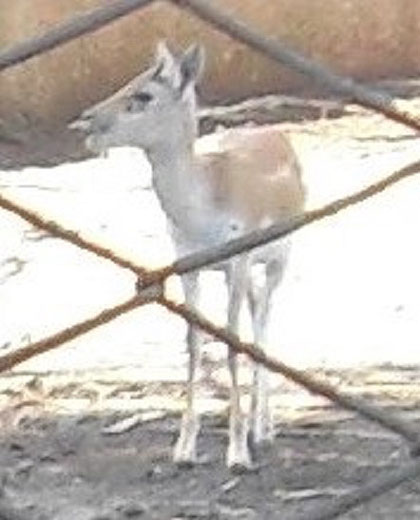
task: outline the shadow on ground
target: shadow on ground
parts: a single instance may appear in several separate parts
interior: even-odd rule
[[[325,403],[311,404],[299,398],[303,391],[296,389],[294,414],[276,409],[277,435],[273,446],[256,452],[256,470],[243,474],[233,474],[225,468],[223,458],[226,445],[226,411],[205,416],[199,449],[208,462],[190,469],[179,469],[171,462],[171,449],[176,437],[178,419],[173,412],[157,409],[139,413],[132,409],[128,413],[120,410],[106,411],[108,397],[98,406],[91,406],[76,413],[63,413],[63,403],[87,394],[82,384],[71,384],[51,391],[41,404],[39,379],[31,379],[19,392],[9,393],[9,406],[3,407],[0,458],[3,505],[12,506],[24,518],[36,520],[47,519],[114,520],[128,518],[160,519],[286,519],[308,518],[311,512],[376,477],[398,467],[407,457],[406,449],[399,438],[369,422],[336,409]],[[417,419],[416,406],[418,394],[418,369],[381,367],[375,370],[340,372],[341,383],[394,411],[406,414],[412,421]],[[342,517],[348,519],[418,519],[420,484],[412,481]],[[144,386],[130,384],[130,392],[115,384],[108,395],[116,396],[119,388],[128,401],[146,393]],[[158,393],[178,393],[177,386],[161,384]]]

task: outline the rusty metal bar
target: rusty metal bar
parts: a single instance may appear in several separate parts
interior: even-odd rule
[[[420,461],[416,461],[407,463],[401,467],[394,470],[389,470],[386,475],[382,475],[367,482],[358,489],[332,501],[331,503],[317,510],[313,510],[308,514],[299,516],[297,520],[332,520],[342,515],[352,509],[377,497],[386,492],[391,490],[409,479],[420,476]]]
[[[15,45],[3,49],[0,53],[0,71],[29,59],[37,55],[53,49],[62,44],[85,34],[96,30],[107,24],[127,15],[136,10],[151,4],[155,0],[116,0],[110,4],[77,15],[52,28],[42,35],[33,37]]]
[[[55,334],[42,340],[35,342],[0,357],[0,373],[35,356],[51,350],[71,340],[113,320],[123,314],[135,309],[140,306],[151,303],[155,300],[155,295],[136,295],[122,303],[103,310],[94,316],[67,328],[66,328]]]
[[[142,292],[162,283],[167,276],[174,273],[178,274],[202,267],[210,262],[214,262],[284,235],[313,221],[338,212],[347,207],[382,191],[398,181],[420,171],[420,163],[416,162],[407,166],[376,183],[350,196],[334,202],[321,209],[306,213],[303,219],[286,229],[273,227],[258,233],[244,237],[246,241],[235,241],[213,251],[201,253],[178,261],[164,269],[150,272],[136,265],[131,266],[123,262],[123,266],[141,271],[139,287]],[[405,437],[418,448],[418,433],[398,419],[385,414],[373,407],[365,406],[360,409],[359,402],[348,396],[342,396],[329,386],[317,384],[313,385],[299,372],[275,361],[269,359],[261,352],[256,355],[254,349],[239,342],[235,347],[273,370],[279,372],[316,393],[322,394],[346,408],[357,411]],[[60,226],[33,215],[0,196],[0,205],[44,229],[74,243],[73,232],[63,234]],[[102,324],[104,317],[94,317],[93,322],[79,324],[63,331],[57,337],[44,339],[47,350]],[[206,321],[199,323],[200,318],[193,314],[191,310],[179,307],[172,307],[173,311],[197,322],[197,325],[208,327],[210,331],[222,340],[235,343],[227,331],[223,331]],[[39,341],[34,348],[32,344],[24,350],[23,359],[17,358],[0,359],[0,370],[9,368],[11,363],[15,364],[37,353],[40,346]],[[95,246],[91,251],[108,259],[113,258],[118,264],[120,260],[116,253],[109,254],[108,250]],[[125,307],[115,315],[115,308],[106,315],[106,322],[125,311]],[[176,304],[162,300],[168,308]],[[41,341],[41,352],[44,347]]]
[[[200,321],[201,318],[185,307],[174,307],[174,303],[162,299],[164,305],[200,326],[207,327],[208,331],[230,344],[235,348],[249,355],[259,362],[304,386],[312,392],[319,393],[343,406],[348,409],[355,410],[367,417],[402,435],[411,442],[418,446],[418,433],[400,420],[382,412],[376,408],[363,404],[351,397],[339,394],[332,388],[322,383],[314,382],[303,374],[285,365],[266,357],[264,353],[241,343],[231,337],[228,332],[216,327],[208,321]],[[103,312],[98,316],[69,328],[51,337],[31,345],[0,359],[0,370],[4,370],[36,354],[51,349],[92,329],[143,303],[145,296],[139,301],[135,298],[126,303]],[[398,171],[384,179],[347,198],[338,200],[324,208],[309,213],[306,222],[299,222],[299,228],[314,220],[341,210],[352,203],[360,202],[360,193],[365,198],[385,189],[398,180],[417,172],[420,168],[420,163],[414,163]],[[55,223],[49,222],[26,210],[22,211],[21,207],[0,196],[0,206],[19,215],[32,223],[77,245],[79,239],[78,235],[63,229]],[[205,254],[193,256],[194,263],[189,260],[181,260],[164,270],[159,271],[163,282],[165,277],[174,272],[181,273],[189,269],[197,269],[209,261]],[[89,244],[89,250],[114,261],[119,265],[132,269],[146,276],[146,281],[154,282],[158,281],[155,276],[139,266],[128,264],[114,253],[110,255],[108,250],[94,244]],[[220,251],[216,257],[212,256],[211,261],[221,260]],[[241,252],[251,244],[241,244]],[[233,252],[228,249],[223,259]],[[269,241],[273,236],[263,237]],[[154,286],[146,284],[145,288]],[[152,301],[149,296],[146,302]]]
[[[286,236],[299,229],[324,218],[332,216],[349,207],[362,202],[401,181],[420,172],[420,160],[405,166],[386,177],[348,196],[334,201],[320,208],[306,212],[285,224],[276,224],[262,230],[255,231],[211,249],[188,255],[160,269],[148,270],[142,266],[118,255],[111,250],[81,237],[76,232],[67,229],[57,223],[40,216],[35,212],[20,205],[0,193],[0,207],[17,215],[34,225],[85,250],[89,251],[131,271],[138,276],[140,281],[139,285],[144,288],[157,282],[161,283],[169,276],[173,274],[180,274],[199,269],[275,240]]]
[[[222,328],[218,327],[197,312],[181,304],[176,303],[164,297],[162,293],[162,287],[158,285],[143,291],[139,294],[122,303],[102,311],[93,317],[65,329],[49,337],[0,357],[0,372],[7,370],[20,363],[32,357],[56,348],[62,344],[88,332],[95,328],[111,321],[123,314],[148,303],[157,302],[171,311],[181,316],[189,322],[203,329],[227,344],[236,351],[247,355],[257,362],[262,364],[271,370],[281,374],[304,387],[311,392],[322,395],[347,409],[358,412],[362,415],[401,435],[417,449],[419,444],[419,434],[416,428],[396,417],[364,402],[359,399],[339,393],[328,384],[314,380],[303,373],[269,356],[258,346],[240,341],[238,337]]]
[[[391,414],[353,397],[338,392],[328,384],[317,381],[275,359],[268,356],[258,346],[241,342],[238,337],[215,325],[198,313],[149,290],[120,304],[102,311],[94,317],[67,328],[56,334],[0,358],[0,372],[36,355],[49,350],[142,305],[157,301],[163,306],[223,341],[236,351],[243,353],[275,372],[280,373],[314,393],[321,394],[330,400],[367,418],[401,435],[415,446],[415,452],[419,450],[419,435],[416,428]],[[317,210],[308,212],[284,225],[278,225],[253,233],[215,249],[181,259],[163,269],[151,272],[117,255],[109,250],[80,238],[77,233],[63,228],[56,223],[47,221],[33,212],[20,207],[0,195],[0,206],[19,215],[33,224],[82,248],[90,251],[136,273],[143,282],[143,287],[153,288],[151,284],[162,281],[172,273],[180,274],[203,267],[286,235],[310,223],[332,215],[348,207],[381,192],[402,179],[419,172],[420,162],[409,165],[386,178],[348,197],[340,199]],[[204,0],[170,0],[175,4],[192,12],[218,28],[281,63],[309,76],[323,86],[346,95],[349,100],[382,113],[389,118],[416,130],[420,130],[420,121],[409,114],[397,110],[390,95],[357,84],[350,78],[342,77],[326,67],[307,58],[274,39],[263,36],[249,26]],[[59,25],[46,33],[0,52],[0,71],[100,27],[150,3],[154,0],[119,0],[108,6],[81,14]],[[361,488],[302,518],[302,520],[327,520],[332,519],[420,474],[420,461],[415,461],[370,481]]]
[[[304,56],[276,39],[259,34],[259,32],[243,22],[234,18],[229,12],[205,0],[169,0],[182,9],[187,9],[225,33],[249,45],[280,63],[310,77],[321,85],[341,94],[361,105],[378,111],[391,119],[420,131],[420,121],[408,114],[398,110],[392,105],[392,97],[383,92],[360,85],[352,79],[335,73],[327,67],[315,61]],[[115,0],[112,4],[80,14],[52,28],[44,34],[9,47],[0,52],[0,71],[47,51],[75,38],[98,29],[103,26],[150,4],[156,0]]]
[[[245,354],[256,362],[261,364],[272,371],[280,374],[302,386],[312,393],[321,395],[346,409],[357,412],[361,415],[402,436],[417,449],[420,441],[420,434],[418,428],[392,414],[352,396],[337,392],[333,387],[323,382],[318,381],[266,354],[261,348],[254,344],[243,342],[235,335],[225,329],[217,326],[197,311],[162,296],[155,301],[169,310],[181,316],[188,322],[200,328],[225,343],[231,348],[237,352]]]
[[[321,86],[329,89],[336,93],[345,95],[347,99],[360,105],[380,112],[390,119],[403,124],[417,131],[420,131],[420,120],[407,113],[398,110],[393,104],[391,96],[384,92],[364,86],[356,82],[352,78],[339,75],[329,68],[307,57],[274,38],[264,35],[220,6],[206,0],[170,0],[176,5],[191,12],[212,25],[222,32],[227,34],[280,63],[314,80]]]
[[[391,186],[407,178],[420,172],[420,160],[405,166],[386,177],[346,197],[334,201],[318,209],[308,211],[286,223],[275,224],[267,228],[249,233],[219,246],[186,256],[163,268],[150,272],[145,279],[144,283],[162,280],[172,273],[181,274],[202,268],[253,248],[264,245],[271,241],[285,237],[293,232],[321,219],[332,216],[349,207],[362,202],[382,192]]]
[[[139,276],[145,276],[147,270],[131,261],[116,254],[111,250],[93,242],[81,237],[77,232],[65,228],[61,225],[54,221],[48,220],[35,212],[24,207],[12,200],[6,197],[0,193],[0,207],[17,215],[26,221],[37,227],[46,231],[54,236],[67,241],[80,248],[95,254],[110,261],[119,266],[130,270]]]

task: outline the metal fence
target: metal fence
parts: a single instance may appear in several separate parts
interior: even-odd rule
[[[57,347],[138,307],[151,303],[157,303],[224,342],[231,348],[247,355],[255,361],[299,384],[313,393],[322,395],[342,407],[354,411],[401,436],[408,443],[413,459],[398,468],[369,481],[353,492],[333,500],[327,505],[304,516],[302,520],[323,520],[332,519],[420,474],[420,461],[416,458],[420,453],[420,436],[417,426],[396,415],[372,405],[364,400],[338,391],[326,383],[316,380],[268,355],[257,345],[244,342],[228,331],[215,325],[195,310],[173,301],[165,295],[164,284],[168,276],[195,270],[285,236],[320,219],[326,218],[382,192],[399,181],[420,172],[420,160],[409,164],[388,176],[347,197],[334,201],[321,208],[306,212],[284,224],[276,224],[264,230],[253,232],[218,247],[181,258],[161,269],[149,270],[97,244],[87,240],[75,232],[45,218],[0,194],[0,207],[19,216],[28,222],[54,235],[134,273],[138,279],[131,298],[48,337],[0,357],[0,371],[4,371],[36,355]],[[275,39],[263,35],[214,4],[205,0],[171,0],[173,4],[196,15],[232,37],[245,43],[276,61],[310,77],[318,83],[343,96],[347,100],[375,110],[396,121],[416,130],[420,130],[420,121],[395,107],[392,98],[385,93],[357,84],[350,78],[341,76],[322,65],[301,55]],[[6,49],[0,52],[0,71],[24,61],[81,35],[95,30],[153,2],[153,0],[117,0],[108,5],[77,16],[42,35]],[[0,510],[0,516],[7,518],[16,517],[6,510]]]

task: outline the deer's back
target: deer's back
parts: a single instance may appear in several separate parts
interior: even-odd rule
[[[232,129],[199,139],[197,143],[197,157],[201,166],[198,171],[207,178],[203,180],[210,190],[215,206],[221,211],[230,213],[244,222],[246,227],[251,228],[259,227],[275,221],[283,220],[302,212],[305,199],[305,192],[301,177],[301,169],[296,156],[288,140],[276,125],[254,128]]]

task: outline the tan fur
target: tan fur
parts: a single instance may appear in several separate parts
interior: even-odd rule
[[[210,152],[200,151],[200,147],[206,149],[206,141],[210,142],[208,137],[203,138],[203,146],[198,141],[196,159],[201,166],[198,170],[207,177],[203,181],[209,186],[214,195],[215,206],[223,210],[227,210],[244,222],[247,229],[261,227],[264,223],[287,219],[301,212],[305,201],[305,192],[301,179],[300,167],[290,143],[285,137],[278,126],[265,126],[257,128],[245,128],[228,130],[214,136],[214,144],[220,151]]]

